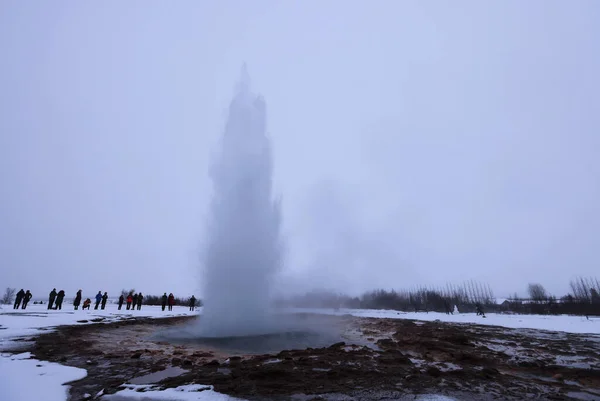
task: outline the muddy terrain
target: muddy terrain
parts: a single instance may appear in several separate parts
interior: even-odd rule
[[[353,399],[358,400],[396,399],[415,394],[442,394],[464,400],[570,399],[583,400],[600,399],[600,336],[485,326],[404,320],[322,316],[323,324],[341,325],[346,328],[346,340],[324,348],[291,350],[261,355],[237,354],[197,344],[174,344],[152,340],[151,335],[162,328],[185,323],[189,318],[157,319],[139,319],[109,324],[100,323],[60,328],[37,338],[32,351],[36,358],[87,369],[89,374],[85,379],[72,383],[71,400],[83,400],[85,394],[110,394],[122,389],[123,383],[144,384],[154,383],[163,387],[174,387],[191,383],[213,385],[216,391],[246,399],[267,400]]]

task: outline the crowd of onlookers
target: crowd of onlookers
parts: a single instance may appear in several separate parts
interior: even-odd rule
[[[126,310],[141,310],[144,297],[141,292],[137,293],[131,292],[126,295],[122,293],[118,299],[118,310],[121,310],[124,303],[126,306]],[[54,287],[49,295],[47,309],[61,310],[65,296],[65,291],[61,290],[57,292]],[[14,309],[25,309],[33,296],[30,290],[24,291],[22,288],[16,295]],[[91,309],[92,301],[89,297],[82,301],[82,291],[80,288],[77,292],[73,302],[74,309],[78,310],[81,304],[82,310]],[[169,295],[165,292],[161,299],[162,312],[168,307],[168,311],[172,311],[176,301],[175,297],[172,292]],[[99,309],[104,310],[108,299],[108,293],[99,291],[95,297],[95,310]],[[189,305],[190,311],[194,311],[196,304],[196,299],[193,295],[189,300]]]

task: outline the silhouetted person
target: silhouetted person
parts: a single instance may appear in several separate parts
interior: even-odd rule
[[[121,294],[118,301],[118,310],[122,310],[121,309],[124,302],[124,298],[123,294]]]
[[[65,295],[65,294],[64,290],[60,290],[57,294],[55,304],[54,310],[55,309],[61,310],[62,309],[62,305]]]
[[[49,300],[47,308],[49,310],[53,308],[53,305],[57,295],[56,289],[54,288],[49,294]]]
[[[127,301],[126,308],[128,310],[130,310],[133,300],[133,297],[131,293],[127,296],[126,303]]]
[[[137,305],[138,295],[137,293],[133,295],[133,299],[131,300],[133,300],[131,308],[132,310],[136,310],[135,309]]]
[[[30,290],[27,290],[24,296],[22,305],[22,309],[26,309],[27,305],[31,299],[32,298],[32,294],[31,294]]]
[[[14,305],[14,309],[19,309],[21,303],[25,295],[25,291],[22,289],[18,292],[17,292]]]
[[[445,300],[444,302],[445,310],[447,315],[452,314],[453,314],[452,309],[451,311],[450,304],[448,303],[449,302]]]
[[[162,307],[162,311],[164,311],[166,307],[168,298],[166,293],[166,291],[162,297],[162,301],[161,305]]]
[[[143,297],[143,296],[141,292],[138,294],[137,303],[137,310],[141,310],[142,303]]]
[[[106,306],[106,304],[108,297],[107,292],[106,292],[102,295],[101,300],[101,309],[104,310]]]
[[[168,297],[168,310],[171,311],[173,310],[173,306],[175,302],[174,296],[171,292]]]
[[[482,315],[480,316],[485,317],[484,311],[483,310],[480,304],[476,304],[476,307],[477,315]]]
[[[95,304],[95,308],[93,309],[97,310],[102,299],[102,294],[100,290],[95,297],[96,302]]]
[[[189,301],[189,303],[190,311],[194,311],[196,303],[196,299],[194,295],[193,294]]]
[[[74,310],[76,310],[78,309],[82,299],[82,289],[78,290],[75,298],[73,303],[74,307]]]
[[[91,301],[88,297],[84,302],[82,308],[82,310],[88,309],[89,310],[91,306]]]

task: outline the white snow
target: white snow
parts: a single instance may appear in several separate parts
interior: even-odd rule
[[[582,316],[558,315],[525,315],[488,313],[485,318],[472,313],[453,314],[449,315],[444,313],[432,312],[402,312],[391,310],[376,310],[342,309],[335,311],[331,309],[289,309],[289,311],[335,315],[350,315],[360,317],[407,319],[426,321],[433,321],[438,320],[442,322],[463,323],[498,326],[517,329],[526,328],[539,330],[558,331],[582,334],[600,334],[600,318],[590,316],[589,320]]]
[[[124,389],[112,395],[103,396],[102,400],[115,401],[138,400],[192,401],[228,401],[241,400],[214,391],[212,386],[198,385],[186,385],[174,388],[161,389],[160,387],[149,385],[132,385],[128,384],[123,386]]]
[[[13,401],[26,400],[63,401],[67,396],[68,387],[62,384],[85,378],[87,370],[64,366],[59,364],[30,359],[30,352],[14,355],[0,354],[0,399]]]

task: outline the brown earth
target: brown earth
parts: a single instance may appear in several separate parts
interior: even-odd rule
[[[288,350],[271,355],[230,355],[225,352],[196,345],[178,345],[150,340],[146,337],[160,328],[185,323],[191,318],[138,319],[109,324],[95,324],[63,327],[38,337],[32,351],[36,358],[87,369],[89,376],[71,384],[71,400],[84,400],[84,394],[114,393],[135,378],[176,366],[180,368],[178,376],[158,379],[158,386],[171,387],[192,383],[212,385],[216,391],[246,399],[287,400],[293,396],[297,399],[347,399],[360,400],[397,399],[416,394],[442,394],[464,400],[484,400],[489,399],[518,400],[526,398],[563,400],[568,399],[600,399],[600,336],[463,324],[386,319],[322,316],[333,324],[345,324],[348,332],[359,333],[374,345],[370,347],[341,343],[318,349]]]

